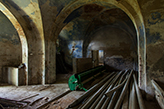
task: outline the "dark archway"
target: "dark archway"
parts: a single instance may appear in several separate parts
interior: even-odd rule
[[[146,40],[145,31],[144,23],[141,12],[140,13],[139,7],[140,6],[136,7],[133,6],[129,3],[125,1],[114,1],[116,2],[110,1],[94,1],[96,0],[89,1],[77,0],[79,1],[72,2],[63,9],[62,10],[58,15],[55,21],[55,24],[52,31],[50,37],[51,35],[50,39],[56,40],[59,34],[62,29],[67,23],[68,22],[64,22],[70,15],[71,13],[79,8],[84,5],[89,4],[96,4],[107,7],[108,8],[115,8],[115,7],[119,8],[125,12],[129,17],[133,23],[136,30],[137,35],[138,55],[138,61],[139,81],[139,85],[142,89],[147,90],[145,89],[146,85],[146,42],[145,44]],[[74,15],[73,19],[75,17]]]

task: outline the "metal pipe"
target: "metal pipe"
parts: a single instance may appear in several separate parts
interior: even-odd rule
[[[96,90],[108,79],[112,76],[113,77],[115,76],[114,72],[113,72],[101,81],[103,80],[96,84],[88,90],[87,92],[85,92],[79,99],[76,100],[68,106],[68,108],[74,107],[74,106],[78,105],[82,101],[88,96]],[[113,74],[114,74],[114,75]],[[112,75],[113,75],[113,76]]]
[[[96,92],[92,97],[81,109],[86,109],[90,107],[90,106],[93,102],[100,94],[110,82],[113,78],[109,78],[111,79],[109,80]],[[120,77],[118,76],[122,73],[120,73],[115,77]]]
[[[107,97],[106,98],[106,99],[103,105],[102,104],[102,109],[106,109],[106,108],[108,105],[111,98],[111,96]]]
[[[95,109],[100,109],[107,97],[104,95],[103,96],[100,101],[97,105]],[[111,87],[109,87],[107,91],[109,91],[113,85],[112,83]],[[119,82],[115,83],[118,84],[118,83]]]
[[[142,97],[141,93],[138,87],[136,79],[135,74],[133,74],[133,77],[136,91],[139,104],[140,109],[145,109],[144,103]]]
[[[131,82],[129,86],[130,86],[129,89],[129,106],[128,104],[129,109],[133,108],[132,107],[131,104],[132,106],[132,90],[133,82]]]
[[[102,109],[106,109],[107,106],[108,108],[108,106],[113,98],[112,98],[112,94],[108,96],[105,97],[110,98],[111,98],[110,100],[109,98],[108,104],[105,104],[105,103],[102,105]],[[117,85],[120,83],[118,81],[117,84],[114,85]],[[104,96],[105,96],[105,95],[104,94]]]
[[[108,109],[113,109],[116,101],[118,98],[121,92],[120,93],[121,90],[121,89],[116,91],[113,93],[113,97],[111,93],[110,96],[112,96],[112,97],[107,108]],[[123,78],[125,82],[126,79],[124,79],[125,74],[127,74],[128,69],[121,78],[120,77],[119,84],[122,82],[123,84],[122,80],[123,82]],[[103,109],[105,109],[104,107]],[[126,76],[126,78],[127,78],[127,77]]]
[[[83,101],[84,102],[80,105],[78,107],[77,105],[75,109],[81,109],[86,103],[87,102],[91,99],[92,96],[89,97],[85,99],[87,100]]]
[[[137,109],[137,102],[136,97],[135,86],[133,82],[130,93],[129,108],[130,109]]]
[[[137,107],[137,103],[136,92],[134,83],[133,82],[132,93],[132,97],[133,95],[132,100],[133,108],[131,109],[139,109]]]
[[[126,70],[122,76],[121,79],[120,79],[121,81],[119,81],[119,84],[112,89],[105,93],[106,96],[108,96],[110,95],[117,90],[120,89],[124,84],[126,82],[127,76],[126,79],[122,82],[122,79],[125,76],[125,74],[127,74],[128,70]],[[122,83],[121,82],[122,82]],[[121,83],[121,84],[120,84]]]
[[[133,72],[133,71],[132,69],[129,75],[129,77],[126,83],[125,84],[120,96],[116,104],[114,109],[120,109],[120,107],[125,95],[128,88],[129,83],[131,78],[131,76]]]
[[[129,107],[129,90],[127,90],[127,92],[123,101],[122,108],[120,109],[128,109]]]
[[[96,100],[92,105],[90,108],[90,109],[94,109],[96,108],[94,107],[99,108],[95,106],[97,105],[98,106],[99,105],[100,106],[105,99],[105,96],[103,96],[105,92],[109,91],[111,89],[118,78],[119,76],[116,77],[116,78],[112,80],[110,84],[108,84],[108,86],[106,88]],[[119,74],[120,74],[124,71],[120,71]]]
[[[158,93],[162,96],[164,96],[164,92],[162,88],[158,85],[156,81],[152,80],[151,81],[153,86]]]
[[[101,108],[102,109],[106,109],[106,108],[109,104],[110,99],[111,100],[112,95],[108,95],[110,96],[106,97],[106,99],[104,103]],[[127,71],[128,71],[127,69],[121,77],[119,83],[122,82],[122,78],[123,78],[126,73],[127,75]],[[115,86],[117,85],[116,83]]]
[[[117,90],[121,88],[125,83],[127,79],[127,77],[123,82],[112,89],[105,93],[106,96],[108,96],[113,93]]]

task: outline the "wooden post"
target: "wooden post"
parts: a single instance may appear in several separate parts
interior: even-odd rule
[[[93,67],[95,67],[99,65],[99,50],[92,50],[92,57]]]

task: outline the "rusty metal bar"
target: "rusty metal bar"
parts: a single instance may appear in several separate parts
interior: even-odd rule
[[[86,92],[79,99],[76,100],[66,108],[71,108],[74,107],[79,104],[79,103],[82,102],[87,96],[91,95],[96,90],[108,79],[111,77],[111,78],[114,78],[116,74],[114,74],[114,72],[112,72],[110,75],[103,79],[102,81],[99,82],[100,82],[94,85],[93,87],[92,87]],[[114,75],[113,74],[114,74]],[[112,75],[113,75],[113,76]],[[112,76],[112,77],[111,76]]]
[[[133,72],[133,71],[132,69],[129,75],[128,79],[124,86],[120,96],[114,108],[115,109],[120,109],[120,107],[125,95],[128,88],[129,83],[131,78],[131,76]]]
[[[136,79],[135,74],[133,74],[133,77],[136,91],[139,104],[140,109],[145,109],[144,103],[142,97],[141,93],[138,87]]]
[[[81,109],[86,109],[90,107],[90,106],[93,102],[100,94],[107,86],[113,78],[109,78],[111,79],[109,80],[96,92],[91,98]],[[121,73],[120,73],[115,77],[118,78]]]

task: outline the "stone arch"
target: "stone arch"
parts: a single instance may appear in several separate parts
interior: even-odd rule
[[[64,21],[73,11],[86,4],[96,4],[105,6],[110,7],[115,7],[119,8],[125,12],[129,17],[132,21],[136,30],[137,35],[138,49],[138,59],[139,77],[139,87],[143,89],[143,90],[147,90],[145,89],[146,87],[146,39],[145,28],[143,18],[138,5],[137,0],[136,2],[137,6],[135,8],[131,5],[125,1],[111,1],[101,0],[103,1],[95,0],[77,0],[79,1],[74,1],[69,4],[62,9],[62,10],[57,17],[55,21],[55,25],[53,26],[53,30],[51,33],[51,38],[55,40],[56,40],[59,34],[62,29],[66,24],[63,23]],[[59,26],[60,24],[60,28]]]
[[[8,16],[7,17],[13,25],[17,31],[21,42],[22,54],[22,63],[25,63],[28,67],[28,49],[26,37],[23,30],[21,26],[17,20],[11,12],[1,3],[0,4],[0,11],[4,13],[4,15]]]
[[[127,33],[130,37],[133,43],[133,46],[136,46],[136,43],[132,37],[132,30],[130,32],[128,30],[131,28],[129,26],[122,22],[121,22],[124,25],[124,28],[121,27],[120,29]],[[91,31],[90,28],[92,24],[95,17],[97,17],[100,16],[102,13],[108,10],[108,11],[111,10],[111,8],[108,8],[103,10],[100,13],[95,16],[94,17],[89,25],[87,28],[87,32],[86,32],[85,37],[88,37],[88,39],[91,38],[89,36],[91,33],[88,32]],[[86,57],[86,54],[87,54],[87,49],[89,44],[90,44],[85,42],[85,41],[83,42],[83,56]],[[112,9],[120,9],[113,6]],[[127,28],[128,30],[125,30],[124,28]],[[113,27],[116,27],[116,26],[113,26]],[[91,39],[89,41],[91,41]],[[127,32],[128,31],[128,32]],[[135,31],[136,32],[136,31]],[[129,32],[129,33],[128,32]]]
[[[24,10],[20,9],[18,5],[15,2],[11,1],[6,1],[0,0],[0,3],[4,6],[3,10],[6,9],[8,9],[12,14],[15,18],[17,20],[17,24],[21,25],[22,29],[23,30],[26,37],[27,43],[27,48],[29,49],[26,49],[28,56],[27,54],[28,66],[28,84],[45,84],[45,50],[44,37],[42,29],[43,29],[42,26],[38,27],[34,21],[33,21],[31,17],[27,15],[27,14]],[[39,12],[39,6],[37,12]],[[34,11],[36,11],[35,9]]]
[[[23,30],[21,26],[17,20],[11,12],[0,2],[0,10],[10,21],[16,30],[18,34],[21,44],[21,49],[22,53],[20,54],[22,55],[21,58],[22,56],[21,63],[19,64],[24,63],[26,66],[27,70],[26,70],[28,73],[28,46],[26,37]],[[28,81],[28,77],[27,75],[27,79]]]

